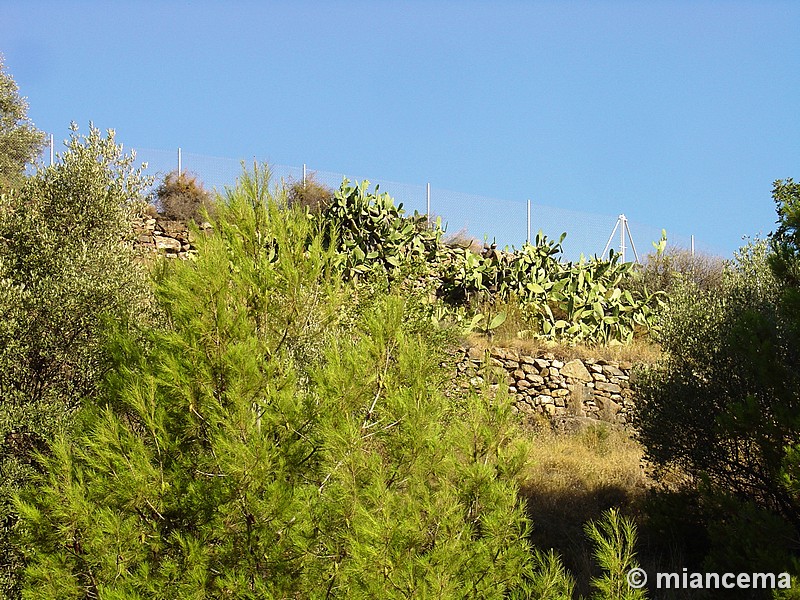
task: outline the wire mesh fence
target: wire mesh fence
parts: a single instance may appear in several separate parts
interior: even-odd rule
[[[662,235],[661,228],[635,221],[628,221],[621,215],[601,215],[532,203],[528,200],[506,200],[437,188],[427,184],[419,185],[348,176],[350,183],[369,179],[371,188],[387,193],[409,213],[429,214],[433,218],[440,217],[447,234],[504,247],[520,247],[540,231],[550,239],[558,239],[563,232],[568,233],[562,244],[564,259],[576,261],[581,256],[601,256],[610,247],[617,253],[624,249],[625,260],[644,259]],[[225,188],[233,186],[244,168],[251,168],[256,160],[240,160],[184,152],[180,149],[168,150],[136,148],[136,163],[146,163],[145,173],[153,177],[156,185],[169,173],[178,170],[196,175],[206,189],[224,193]],[[309,178],[332,189],[338,189],[345,178],[344,174],[309,168],[270,164],[274,184],[297,182]],[[713,248],[695,244],[693,237],[670,231],[668,235],[668,246],[719,254]],[[42,161],[45,165],[56,158],[51,143],[43,152]]]

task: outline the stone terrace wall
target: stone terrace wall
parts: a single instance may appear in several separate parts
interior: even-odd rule
[[[187,258],[196,253],[194,234],[187,226],[186,222],[170,220],[160,216],[156,217],[142,216],[134,219],[132,224],[136,237],[134,243],[135,247],[146,251],[163,252],[167,258]],[[204,222],[200,227],[201,231],[210,229],[211,225]]]
[[[515,410],[524,415],[545,415],[555,421],[565,421],[569,419],[593,419],[625,426],[629,421],[629,411],[634,406],[630,384],[631,371],[633,366],[630,362],[585,358],[563,362],[550,353],[544,353],[539,356],[525,355],[514,349],[493,348],[486,351],[476,348],[462,348],[457,367],[461,387],[483,386],[487,366],[495,372],[494,382],[505,377],[504,383],[514,399]]]

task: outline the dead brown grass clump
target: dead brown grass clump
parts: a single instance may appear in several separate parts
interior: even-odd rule
[[[456,232],[447,235],[442,239],[442,243],[447,246],[453,248],[460,248],[467,249],[476,254],[481,254],[484,247],[484,243],[469,234],[466,228],[464,228]]]

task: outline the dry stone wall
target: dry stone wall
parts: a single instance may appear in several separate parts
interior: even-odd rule
[[[145,215],[134,219],[132,225],[136,235],[134,245],[141,250],[162,253],[168,258],[189,258],[196,253],[194,234],[188,227],[185,222],[168,219],[162,216],[152,217]],[[211,225],[204,222],[200,227],[201,232],[210,229]]]
[[[515,349],[492,348],[488,350],[463,347],[457,365],[461,387],[482,387],[487,379],[496,382],[493,386],[505,385],[513,399],[515,411],[524,415],[543,415],[556,422],[592,419],[625,426],[629,423],[629,414],[634,405],[630,382],[633,365],[629,362],[587,358],[562,361],[549,352],[534,356],[522,353]]]

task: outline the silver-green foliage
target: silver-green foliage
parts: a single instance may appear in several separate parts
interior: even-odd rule
[[[17,84],[6,70],[2,55],[0,55],[0,192],[7,192],[20,186],[24,180],[25,166],[35,161],[44,143],[44,133],[36,129],[27,115],[27,104],[24,98],[19,96]]]
[[[20,189],[3,196],[0,204],[0,406],[0,591],[12,598],[16,593],[16,572],[20,566],[18,549],[9,538],[16,522],[9,497],[39,467],[34,452],[44,450],[57,433],[69,430],[72,414],[81,403],[93,396],[110,364],[104,348],[105,321],[115,321],[124,324],[145,314],[149,296],[144,273],[135,263],[132,247],[125,240],[131,236],[129,215],[148,183],[114,141],[113,132],[106,137],[93,127],[85,138],[74,131],[56,165],[38,170]]]

